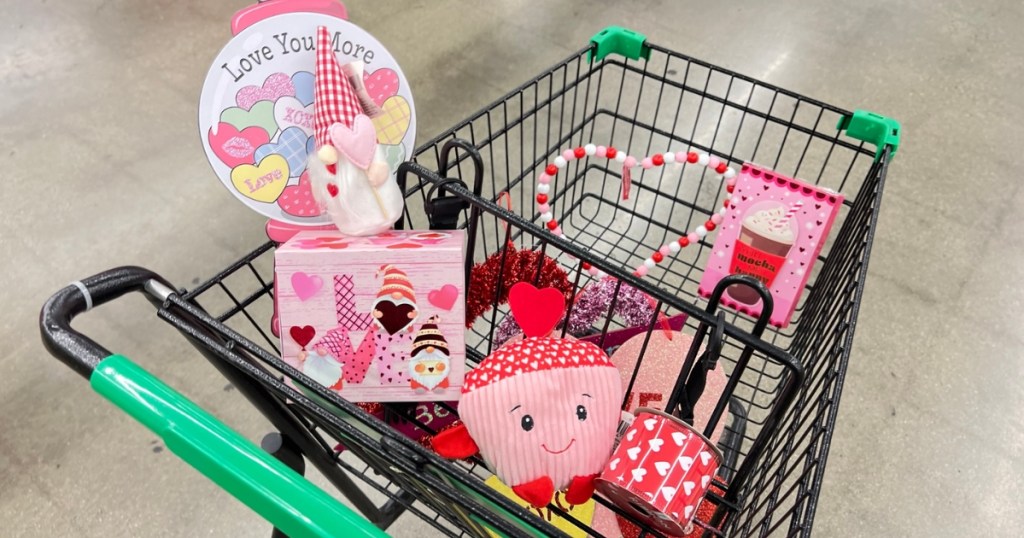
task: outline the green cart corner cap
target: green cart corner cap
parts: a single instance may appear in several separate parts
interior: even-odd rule
[[[636,60],[641,58],[649,59],[650,53],[650,47],[646,45],[646,36],[635,31],[618,26],[609,26],[594,35],[591,39],[592,48],[588,53],[588,62],[602,60],[611,53],[615,53],[630,59]]]
[[[891,155],[895,155],[900,144],[901,128],[899,121],[872,112],[863,110],[856,110],[853,114],[842,117],[838,123],[837,129],[846,131],[848,136],[855,139],[876,145],[876,160],[880,158],[887,146],[892,148]]]

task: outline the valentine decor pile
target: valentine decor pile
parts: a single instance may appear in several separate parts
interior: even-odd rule
[[[473,266],[470,273],[469,289],[466,306],[466,327],[470,328],[477,319],[495,305],[505,304],[508,300],[509,292],[512,286],[519,282],[528,282],[543,287],[553,287],[561,291],[566,301],[571,298],[573,290],[566,273],[557,263],[542,252],[528,249],[522,250],[517,249],[512,242],[508,242],[505,248],[494,252],[484,261]],[[500,345],[501,341],[495,341]]]
[[[300,232],[275,252],[278,316],[282,331],[282,358],[320,384],[336,391],[349,400],[359,402],[403,401],[410,402],[457,400],[462,384],[465,358],[463,322],[464,316],[463,249],[464,231],[436,232],[392,231],[368,237],[354,237],[335,232]]]
[[[618,372],[606,354],[593,344],[548,336],[564,313],[565,301],[562,291],[552,288],[538,289],[525,281],[510,288],[509,304],[526,337],[496,350],[467,375],[459,408],[464,427],[450,429],[434,438],[433,444],[438,453],[448,458],[466,458],[479,452],[489,467],[520,497],[539,509],[548,505],[556,494],[568,505],[579,505],[590,499],[594,490],[594,481],[609,456],[620,416],[622,388]]]

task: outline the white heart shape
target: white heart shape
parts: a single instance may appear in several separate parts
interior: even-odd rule
[[[634,447],[627,450],[627,455],[630,459],[635,461],[641,449],[638,447]]]
[[[694,461],[693,459],[687,456],[681,456],[678,460],[680,464],[684,471],[688,471],[691,467]]]
[[[702,483],[702,487],[706,489],[707,488],[710,481],[710,477],[708,475],[704,475],[706,476],[703,476],[701,481]]]
[[[510,366],[506,367],[506,372],[508,373],[512,373],[513,369],[512,365],[508,365]]]
[[[659,461],[655,463],[655,467],[660,476],[666,476],[667,472],[671,468],[671,464],[667,462],[663,461]]]
[[[677,446],[682,447],[687,437],[683,432],[673,432],[672,437],[674,441]]]
[[[308,136],[313,134],[314,130],[313,126],[314,110],[313,103],[306,107],[295,97],[287,96],[278,98],[274,106],[274,116],[277,124],[281,131],[293,126],[298,127]]]
[[[677,490],[677,488],[666,486],[661,488],[661,492],[664,497],[666,501],[671,501],[675,494]]]
[[[649,440],[649,447],[652,452],[659,452],[662,445],[663,445],[664,441],[655,437],[654,439]]]
[[[633,429],[635,430],[630,430],[626,437],[627,441],[632,441],[635,436],[637,432],[637,430]]]
[[[649,418],[644,421],[645,428],[649,431],[652,431],[657,422],[657,418]]]
[[[536,369],[539,367],[539,363],[537,361],[533,361],[530,365],[532,369]]]
[[[693,506],[686,506],[684,510],[684,518],[689,519],[694,509]]]
[[[575,356],[575,354],[572,358],[575,363],[579,363],[579,356]]]
[[[703,451],[700,454],[700,458],[703,465],[707,465],[709,460],[711,459],[711,455],[709,452]]]
[[[644,468],[636,468],[631,471],[633,479],[637,482],[642,482],[643,479],[647,472]]]
[[[613,458],[609,463],[609,469],[613,471],[615,470],[620,461],[620,458]]]
[[[690,495],[693,490],[695,487],[695,482],[685,481],[683,484],[684,492],[685,490],[686,495]]]

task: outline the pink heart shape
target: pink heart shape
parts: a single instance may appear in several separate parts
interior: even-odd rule
[[[382,106],[387,99],[397,94],[399,89],[400,83],[397,73],[393,70],[389,68],[382,68],[371,72],[364,72],[363,76],[365,89],[371,98],[378,106]]]
[[[291,279],[292,286],[296,294],[301,301],[305,301],[314,296],[323,286],[323,281],[319,276],[313,275],[312,276],[300,271],[292,274]]]
[[[235,126],[221,121],[216,128],[216,133],[212,127],[208,133],[208,141],[213,152],[224,164],[231,168],[244,164],[254,164],[254,152],[259,146],[269,143],[270,137],[262,127],[250,126],[239,132]]]
[[[444,310],[451,310],[459,294],[459,290],[455,285],[447,284],[438,289],[429,291],[428,296],[428,301],[433,305]]]
[[[252,85],[241,88],[236,94],[236,102],[239,107],[248,110],[257,102],[263,100],[276,101],[279,97],[286,96],[295,96],[295,91],[294,86],[289,75],[282,73],[274,73],[266,78],[262,86],[258,86]]]
[[[277,203],[285,213],[298,217],[315,217],[321,215],[321,210],[313,196],[308,171],[302,174],[297,185],[286,187],[277,201]]]
[[[340,123],[333,124],[329,129],[332,144],[351,162],[359,168],[365,170],[371,165],[376,149],[376,132],[372,120],[367,116],[360,114],[355,117],[351,129]]]
[[[411,243],[401,243],[397,244],[393,244],[385,248],[392,249],[410,249],[421,248],[422,245]]]
[[[515,320],[521,328],[524,335],[528,337],[535,336],[546,336],[552,331],[565,312],[565,298],[561,291],[552,287],[539,289],[527,282],[521,282],[514,285],[509,291],[509,304]]]

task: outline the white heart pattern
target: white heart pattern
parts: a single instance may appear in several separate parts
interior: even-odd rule
[[[627,455],[630,459],[635,461],[641,449],[638,447],[634,447],[627,450]]]
[[[656,423],[657,423],[657,419],[653,418],[649,418],[644,421],[645,426],[648,431],[652,431],[653,430]]]
[[[673,487],[667,486],[661,488],[661,492],[664,497],[666,501],[671,501],[675,494],[678,489]]]
[[[655,463],[655,467],[660,476],[666,476],[667,472],[671,468],[671,464],[667,462],[663,461],[659,461]]]
[[[537,361],[533,361],[530,365],[532,369],[536,369],[539,367],[539,363]]]
[[[678,459],[680,464],[684,471],[688,471],[691,467],[694,461],[693,459],[687,456],[683,456]]]
[[[702,487],[706,489],[707,488],[710,481],[710,477],[708,475],[704,475],[706,476],[703,476],[701,481],[702,483]]]
[[[632,441],[635,436],[637,432],[637,430],[630,430],[626,437],[627,441]]]
[[[685,490],[686,495],[690,495],[693,490],[695,487],[695,482],[685,481],[683,484],[684,492]]]
[[[646,469],[638,468],[631,471],[634,481],[638,482],[642,482],[643,479],[647,472]]]
[[[684,510],[684,518],[689,519],[694,509],[693,506],[686,506]]]
[[[682,447],[688,437],[682,432],[673,432],[672,437],[676,445]]]
[[[620,461],[620,458],[613,458],[609,463],[609,469],[613,471],[615,470]]]
[[[700,454],[700,458],[703,465],[707,465],[709,460],[711,459],[711,455],[709,452],[703,451]]]
[[[663,445],[664,441],[655,437],[654,439],[649,440],[649,446],[652,452],[659,452],[662,445]]]

